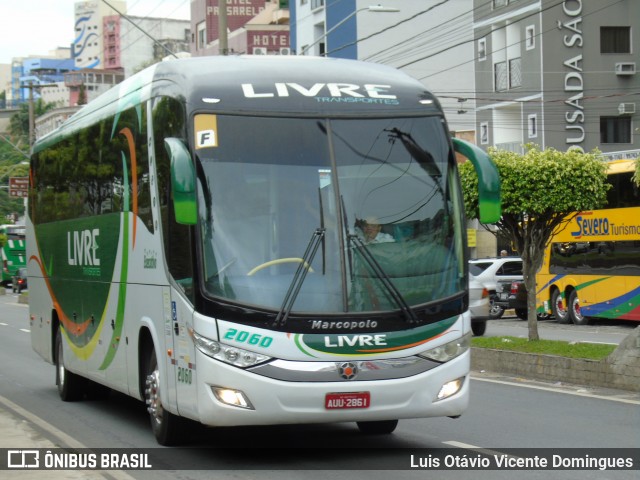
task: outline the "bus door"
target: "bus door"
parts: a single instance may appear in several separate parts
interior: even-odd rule
[[[190,302],[186,299],[184,294],[173,288],[171,289],[169,310],[170,314],[170,325],[165,324],[165,339],[167,347],[167,352],[171,352],[167,357],[167,379],[171,404],[176,405],[181,416],[188,412],[197,413],[197,400],[195,376],[195,348],[189,337],[189,329],[193,327],[193,321],[194,309]]]

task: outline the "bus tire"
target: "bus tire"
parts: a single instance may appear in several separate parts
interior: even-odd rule
[[[475,321],[477,322],[472,321],[471,326],[472,332],[474,336],[481,336],[485,334],[487,326],[487,322],[486,320],[484,321]]]
[[[523,320],[528,320],[528,310],[526,309],[515,309],[516,316],[520,319]]]
[[[385,421],[369,421],[357,422],[357,425],[361,433],[369,435],[374,435],[391,434],[396,428],[398,424],[398,420],[387,420]]]
[[[62,335],[60,329],[57,329],[55,348],[56,382],[58,393],[61,399],[66,402],[81,400],[84,394],[84,379],[80,376],[67,370],[64,366],[64,361],[62,341]]]
[[[183,431],[181,418],[164,409],[161,400],[161,389],[164,388],[161,383],[157,359],[155,350],[152,346],[146,365],[145,372],[145,379],[144,398],[150,418],[151,427],[157,441],[160,445],[167,446],[177,445],[181,442]]]
[[[589,318],[584,316],[581,312],[577,290],[573,290],[570,295],[569,300],[568,306],[569,314],[571,321],[576,325],[589,325]]]
[[[553,314],[556,319],[557,323],[564,324],[568,323],[570,321],[568,312],[563,303],[561,294],[559,290],[554,290],[552,294],[551,300],[552,304],[552,310]]]

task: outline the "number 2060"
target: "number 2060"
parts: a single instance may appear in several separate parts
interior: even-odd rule
[[[263,336],[256,333],[252,334],[246,331],[239,331],[236,329],[231,328],[224,334],[224,339],[229,340],[233,340],[239,343],[245,343],[249,345],[257,345],[264,348],[268,348],[271,344],[274,338],[267,336]]]

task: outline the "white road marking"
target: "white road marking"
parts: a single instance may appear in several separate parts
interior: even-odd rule
[[[552,392],[598,399],[607,400],[623,403],[638,405],[640,405],[640,401],[638,400],[599,395],[590,393],[583,390],[575,391],[569,391],[557,388],[540,386],[538,385],[530,385],[516,382],[512,382],[501,380],[472,377],[472,380],[501,384],[520,387]],[[633,391],[628,393],[633,394]]]

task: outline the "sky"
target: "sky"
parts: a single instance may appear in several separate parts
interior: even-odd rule
[[[60,46],[69,47],[74,37],[74,5],[80,0],[0,0],[0,17],[2,21],[0,28],[0,64],[6,64],[11,63],[13,57],[23,57],[45,55]],[[190,18],[190,0],[127,0],[127,15],[146,17],[174,18],[186,20]]]

